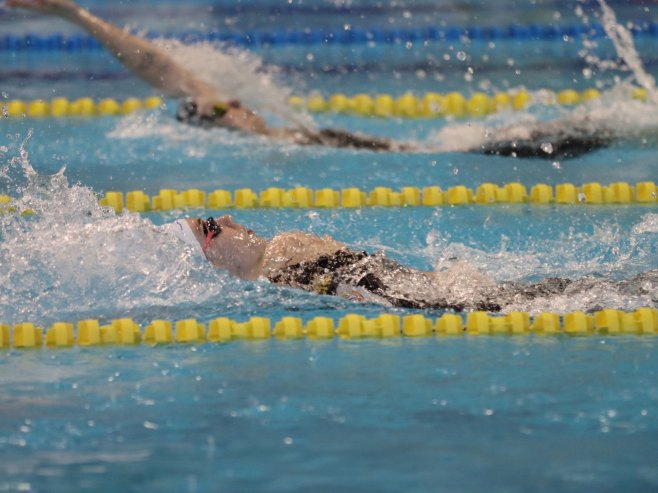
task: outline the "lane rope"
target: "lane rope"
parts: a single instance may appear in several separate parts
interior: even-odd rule
[[[591,205],[595,206],[612,205],[656,205],[658,201],[658,186],[652,181],[639,182],[634,186],[626,182],[617,182],[606,185],[594,181],[578,186],[571,183],[564,183],[554,186],[543,184],[533,185],[528,193],[526,186],[517,182],[503,184],[483,183],[474,190],[463,185],[456,185],[443,190],[438,186],[415,187],[406,186],[394,191],[391,187],[378,186],[367,193],[356,187],[339,189],[325,188],[314,190],[302,186],[289,189],[270,187],[258,193],[250,188],[237,189],[233,191],[219,189],[209,192],[194,188],[185,190],[162,189],[152,197],[139,189],[124,194],[118,191],[108,191],[98,200],[101,206],[110,207],[117,213],[127,210],[140,213],[190,209],[229,209],[304,208],[327,209],[339,208],[354,209],[373,207],[438,207],[442,206],[523,204],[538,205]],[[0,195],[0,213],[11,213],[32,214],[30,210],[20,208],[14,199],[7,195]]]
[[[297,339],[331,339],[336,337],[347,339],[371,338],[518,335],[568,335],[572,336],[619,335],[658,335],[658,308],[642,307],[630,313],[608,308],[589,314],[579,311],[567,313],[561,316],[555,313],[545,312],[532,317],[526,312],[511,312],[505,315],[490,315],[486,312],[470,312],[464,316],[448,312],[437,318],[426,317],[421,314],[401,315],[384,313],[370,319],[358,314],[348,314],[339,319],[319,316],[305,322],[299,317],[285,316],[278,320],[256,316],[242,322],[223,317],[213,319],[206,325],[194,319],[186,319],[173,322],[166,320],[154,320],[143,327],[129,318],[114,319],[103,325],[96,319],[79,320],[76,324],[58,321],[45,330],[31,323],[0,324],[0,349],[85,347],[118,344],[124,345],[185,343],[228,342],[238,340]]]
[[[457,185],[443,190],[438,186],[415,187],[410,185],[394,191],[391,187],[378,186],[367,193],[356,187],[344,188],[340,190],[326,188],[314,190],[304,187],[287,188],[270,187],[258,193],[248,187],[231,191],[218,189],[207,193],[198,189],[179,191],[172,189],[161,189],[158,194],[151,197],[139,190],[123,193],[109,190],[99,201],[101,205],[111,207],[119,214],[124,208],[134,212],[165,211],[176,209],[198,208],[217,209],[234,208],[238,209],[261,208],[342,208],[440,206],[511,204],[554,205],[609,205],[632,204],[657,205],[658,188],[653,181],[644,181],[634,185],[624,182],[617,182],[606,185],[596,182],[587,183],[580,186],[569,183],[558,184],[554,187],[546,184],[537,184],[531,187],[529,192],[523,184],[516,182],[499,185],[492,183],[482,183],[474,190],[463,185]],[[5,201],[5,207],[11,207],[11,199],[5,196],[0,202]]]
[[[521,90],[491,94],[476,92],[469,95],[456,92],[444,93],[428,92],[418,96],[409,91],[401,95],[381,94],[372,95],[364,93],[349,95],[337,93],[325,97],[318,94],[307,96],[291,96],[288,101],[291,107],[316,113],[330,112],[351,115],[385,118],[483,117],[490,114],[508,110],[521,111],[534,104],[571,106],[602,98],[601,92],[593,87],[580,91],[569,89],[556,92],[548,90],[533,91]],[[63,97],[29,100],[14,99],[0,103],[2,114],[12,118],[34,118],[82,116],[87,117],[128,115],[138,110],[162,107],[163,101],[158,97],[154,96],[143,99],[129,98],[120,101],[110,97],[97,100],[87,97],[70,100]],[[647,91],[642,88],[634,88],[629,95],[632,99],[647,101]]]
[[[581,91],[567,89],[556,92],[549,90],[528,91],[523,89],[489,95],[482,92],[476,92],[466,95],[455,91],[447,93],[428,92],[417,96],[411,90],[397,97],[387,94],[372,95],[364,93],[349,96],[342,93],[336,93],[325,97],[316,94],[306,97],[294,96],[288,101],[292,107],[306,110],[316,113],[328,112],[385,118],[407,118],[482,117],[503,111],[522,111],[533,105],[550,105],[573,106],[602,98],[602,94],[598,89],[589,88]],[[634,88],[628,95],[633,99],[646,101],[648,96],[644,88]]]
[[[72,100],[62,97],[54,98],[50,100],[40,99],[25,101],[18,99],[0,102],[0,108],[4,116],[11,118],[19,118],[28,117],[33,118],[82,116],[80,117],[127,115],[143,109],[149,110],[161,107],[163,103],[162,99],[156,96],[141,99],[132,97],[121,101],[111,98],[104,98],[97,101],[89,97],[83,97]]]
[[[414,28],[389,28],[375,27],[366,29],[351,27],[338,30],[316,29],[273,31],[232,32],[211,30],[207,32],[196,30],[162,33],[153,31],[146,34],[147,39],[164,38],[176,39],[188,44],[203,42],[220,42],[231,46],[272,48],[281,46],[342,45],[398,44],[434,42],[511,41],[524,41],[535,40],[564,42],[585,37],[589,39],[600,39],[606,36],[605,30],[600,23],[567,25],[511,24],[507,26],[433,26]],[[0,51],[18,52],[23,51],[64,51],[68,52],[97,51],[102,49],[102,45],[90,35],[56,33],[45,36],[35,33],[27,33],[23,35],[7,35],[0,37]],[[634,37],[658,38],[658,22],[637,21],[630,24],[630,31]]]

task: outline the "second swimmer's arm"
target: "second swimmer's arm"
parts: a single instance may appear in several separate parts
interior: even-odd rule
[[[172,97],[182,97],[191,96],[199,98],[212,98],[215,92],[210,86],[192,74],[163,50],[146,40],[132,34],[104,21],[70,0],[7,0],[9,6],[31,9],[57,15],[78,25],[90,33],[127,68],[153,87]]]

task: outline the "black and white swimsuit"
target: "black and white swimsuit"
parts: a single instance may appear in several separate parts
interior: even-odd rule
[[[469,299],[458,299],[455,295],[446,294],[432,277],[427,273],[408,268],[380,254],[371,255],[365,252],[342,249],[330,255],[323,255],[315,259],[288,266],[268,276],[270,282],[320,294],[336,295],[351,299],[406,308],[464,311],[480,310],[491,312],[498,312],[511,305],[527,302],[537,298],[549,298],[557,296],[569,296],[587,292],[595,288],[605,287],[622,295],[652,295],[655,299],[654,305],[658,305],[658,269],[651,270],[622,281],[591,277],[574,280],[559,278],[548,278],[535,283],[504,282],[492,287],[475,290]]]
[[[461,311],[467,308],[491,311],[498,311],[501,307],[484,300],[467,303],[455,303],[447,299],[435,296],[436,289],[427,273],[410,269],[380,254],[371,255],[366,252],[341,249],[332,254],[321,256],[315,259],[288,266],[267,277],[272,283],[288,286],[319,294],[336,295],[351,299],[374,302],[398,307],[413,308],[451,310]]]
[[[572,158],[610,146],[615,140],[614,132],[603,123],[594,121],[587,117],[574,117],[550,121],[513,125],[493,131],[487,140],[472,151],[490,155],[510,156],[522,158],[567,159]]]

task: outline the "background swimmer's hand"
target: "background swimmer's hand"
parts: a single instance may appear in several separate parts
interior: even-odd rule
[[[74,10],[78,7],[76,3],[71,0],[6,0],[6,6],[14,8],[22,8],[41,12],[49,14],[60,15],[64,15]]]

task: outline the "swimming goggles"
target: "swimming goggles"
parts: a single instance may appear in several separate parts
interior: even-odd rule
[[[202,249],[205,253],[210,243],[210,242],[220,234],[222,230],[221,226],[217,223],[213,217],[208,217],[206,220],[202,221],[202,227],[203,233],[205,237],[205,241]]]
[[[212,113],[208,114],[204,114],[200,112],[197,102],[192,98],[188,98],[180,103],[176,116],[177,120],[183,122],[195,125],[199,125],[210,124],[222,118],[227,113],[230,108],[239,108],[241,105],[238,100],[231,100],[227,102],[215,103],[212,108]]]
[[[240,101],[236,100],[231,100],[225,103],[215,103],[213,107],[213,111],[212,116],[213,118],[218,119],[222,117],[227,113],[230,108],[240,108]]]

